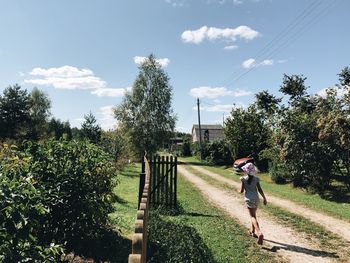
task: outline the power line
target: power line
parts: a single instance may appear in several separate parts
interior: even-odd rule
[[[307,8],[302,11],[296,18],[283,29],[271,40],[261,49],[254,55],[254,58],[258,58],[266,52],[271,46],[276,45],[280,39],[282,39],[286,34],[303,20],[307,16],[312,13],[315,9],[321,2],[317,0],[316,0],[311,3],[311,4],[307,6]],[[239,69],[237,70],[231,74],[230,78],[226,81],[224,83],[229,82],[232,77],[233,76],[241,70]]]
[[[285,39],[285,41],[280,45],[269,53],[264,59],[271,58],[280,52],[282,48],[285,48],[294,42],[298,39],[306,32],[310,29],[313,24],[317,23],[322,16],[324,14],[330,9],[334,7],[339,2],[335,1],[331,1],[329,4],[308,21],[308,23],[302,28],[298,31],[293,33],[290,38]],[[239,80],[253,70],[257,68],[256,67],[252,67],[247,70],[234,79],[233,81],[237,81]]]

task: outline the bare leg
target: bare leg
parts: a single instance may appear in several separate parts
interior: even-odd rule
[[[257,235],[258,237],[258,244],[260,244],[261,245],[263,241],[263,234],[260,229],[258,222],[256,218],[256,212],[257,208],[248,208],[250,216],[251,216],[251,220],[252,228]]]

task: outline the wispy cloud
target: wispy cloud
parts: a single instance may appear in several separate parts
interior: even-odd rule
[[[174,7],[183,7],[185,4],[185,0],[166,0],[164,1]]]
[[[229,96],[239,97],[243,96],[247,96],[252,94],[252,92],[243,90],[239,90],[231,91],[224,87],[213,87],[215,88],[209,87],[199,87],[197,88],[193,88],[190,90],[190,94],[192,97],[203,98],[215,99],[220,97]]]
[[[33,69],[28,75],[32,76],[36,78],[27,79],[23,82],[38,85],[43,85],[52,86],[56,88],[63,89],[97,89],[106,87],[107,83],[100,78],[95,76],[91,70],[87,69],[81,69],[74,67],[68,65],[56,68],[49,68],[47,69],[38,67]]]
[[[334,89],[336,91],[336,95],[339,97],[343,96],[345,92],[344,89],[342,89],[336,86],[331,86],[333,87],[329,87],[319,90],[320,91],[316,92],[316,95],[318,95],[324,98],[327,96],[327,90]]]
[[[129,87],[125,88],[105,88],[95,89],[95,90],[90,93],[99,97],[120,97],[125,95],[125,93],[130,92],[132,89],[132,87]]]
[[[259,36],[261,34],[247,26],[243,25],[235,28],[220,28],[203,26],[196,30],[187,30],[182,33],[181,37],[184,43],[189,43],[200,44],[206,39],[213,41],[219,39],[227,40],[235,42],[238,38],[242,39],[251,40]]]
[[[200,110],[202,111],[211,112],[225,112],[227,113],[232,111],[232,109],[237,107],[237,105],[233,104],[218,104],[216,105],[212,105],[200,106]],[[191,109],[196,110],[197,110],[197,107],[195,106]]]
[[[230,46],[226,46],[225,45],[224,50],[229,50],[229,51],[233,50],[238,49],[238,46],[236,45],[228,45]]]
[[[170,61],[168,58],[159,58],[161,59],[156,59],[156,62],[160,64],[163,67],[165,67],[169,65]],[[135,64],[140,65],[146,61],[147,59],[147,57],[139,56],[135,56],[134,59]]]
[[[242,67],[248,69],[255,67],[266,66],[270,66],[274,65],[274,60],[270,59],[266,59],[260,62],[258,62],[254,59],[252,58],[250,58],[242,62]]]
[[[109,130],[117,127],[117,122],[115,118],[114,117],[114,110],[113,110],[115,106],[111,105],[107,105],[109,106],[104,106],[99,108],[98,116],[99,115],[98,121],[102,129],[107,130]]]
[[[284,59],[283,59],[275,61],[276,60],[270,59],[266,59],[260,62],[257,62],[254,58],[250,58],[242,62],[242,67],[248,69],[255,67],[266,66],[271,66],[275,64],[280,64],[285,63],[288,61]]]

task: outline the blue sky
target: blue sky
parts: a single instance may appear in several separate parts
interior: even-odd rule
[[[116,125],[111,113],[112,107],[121,103],[124,92],[131,87],[138,73],[138,63],[151,53],[155,54],[164,69],[169,75],[174,94],[173,99],[173,108],[178,117],[177,130],[190,132],[192,125],[197,123],[196,98],[201,97],[201,122],[207,124],[222,123],[223,116],[227,116],[234,105],[244,107],[253,102],[255,93],[266,89],[277,95],[284,74],[305,74],[310,93],[318,93],[338,82],[338,73],[346,66],[350,66],[349,0],[297,0],[293,1],[281,0],[127,0],[51,0],[0,0],[0,92],[10,85],[17,83],[29,90],[36,86],[48,94],[52,102],[52,115],[64,121],[69,120],[72,126],[79,126],[85,114],[92,112],[105,130]]]

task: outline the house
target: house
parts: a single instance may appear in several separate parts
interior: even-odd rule
[[[201,125],[201,133],[202,141],[212,141],[219,140],[224,138],[224,134],[222,125],[208,125],[205,124]],[[193,125],[192,130],[192,141],[194,142],[199,141],[199,125]]]

